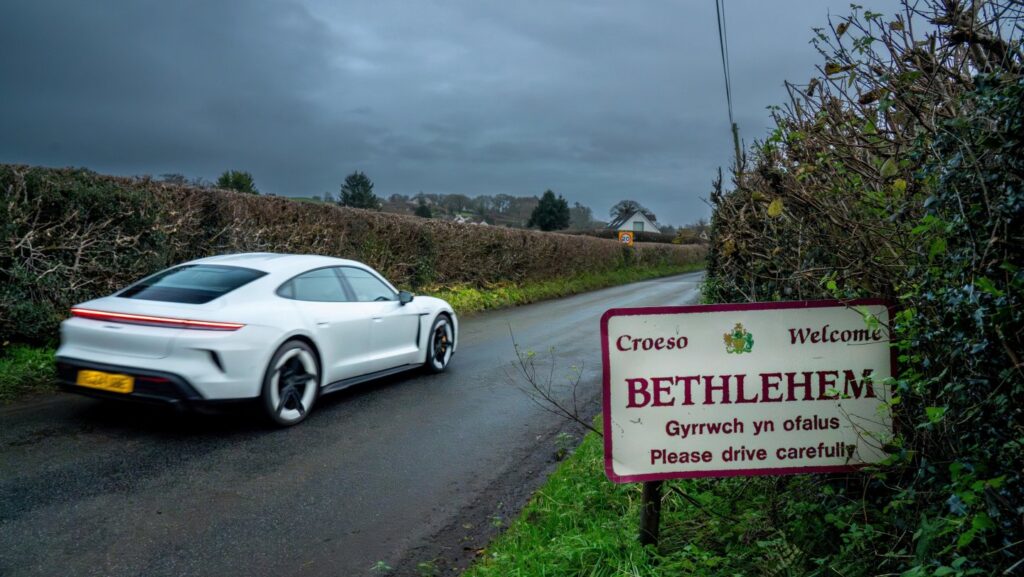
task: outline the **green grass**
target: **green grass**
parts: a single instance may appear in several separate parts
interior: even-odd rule
[[[576,450],[556,470],[502,535],[495,539],[463,577],[677,577],[681,576],[730,577],[746,575],[863,577],[875,574],[859,540],[885,539],[872,526],[863,524],[862,511],[853,503],[839,501],[825,476],[753,477],[666,481],[663,486],[661,537],[658,547],[641,548],[638,537],[642,484],[614,484],[605,477],[603,459],[603,438],[590,432]],[[850,523],[857,525],[857,539],[848,539]]]
[[[615,485],[606,479],[603,472],[602,441],[598,435],[588,434],[578,449],[564,461],[541,489],[537,491],[519,517],[485,552],[480,561],[465,573],[464,577],[617,576],[624,575],[657,575],[652,559],[636,540],[640,498],[639,485]]]
[[[592,433],[585,437],[580,447],[567,459],[535,494],[517,520],[486,549],[480,560],[465,573],[463,577],[588,577],[714,575],[766,574],[725,571],[725,558],[703,548],[697,534],[680,541],[679,528],[709,522],[708,516],[670,495],[663,501],[661,550],[641,547],[637,539],[641,499],[641,484],[613,484],[604,475],[602,437]],[[721,528],[711,520],[711,530]]]
[[[684,266],[668,266],[639,269],[620,269],[599,273],[589,273],[572,277],[519,285],[511,283],[482,289],[469,286],[440,287],[424,290],[425,294],[443,299],[449,302],[458,314],[468,314],[492,309],[509,307],[586,292],[603,288],[703,269],[703,263]]]
[[[54,349],[42,347],[40,348],[14,344],[0,349],[0,402],[6,402],[34,392],[48,391],[55,389]]]

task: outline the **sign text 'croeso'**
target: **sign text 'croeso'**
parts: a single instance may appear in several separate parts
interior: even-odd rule
[[[845,471],[886,459],[882,447],[891,439],[890,386],[893,354],[889,344],[889,308],[879,299],[848,302],[821,301],[711,305],[607,310],[601,321],[604,376],[603,399],[606,473],[613,482],[631,482],[690,477],[804,473]]]

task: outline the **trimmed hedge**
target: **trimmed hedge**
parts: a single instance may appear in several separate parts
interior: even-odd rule
[[[57,326],[71,304],[109,293],[137,279],[178,262],[223,253],[256,251],[322,254],[354,259],[371,265],[399,286],[419,290],[454,285],[485,287],[498,283],[540,281],[625,268],[683,266],[704,260],[704,248],[644,244],[631,249],[611,240],[493,227],[474,226],[335,206],[296,202],[289,199],[173,185],[150,180],[104,176],[85,169],[56,169],[0,164],[0,341],[43,343],[53,341]]]

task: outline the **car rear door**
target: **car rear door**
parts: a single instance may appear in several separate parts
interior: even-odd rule
[[[399,302],[397,292],[373,271],[359,267],[343,266],[340,271],[353,297],[367,312],[371,320],[370,337],[371,363],[375,371],[384,370],[414,363],[418,360],[419,352],[418,341],[420,325],[420,308],[413,303],[405,305]]]
[[[362,304],[354,301],[342,282],[337,267],[326,267],[306,272],[291,279],[278,290],[279,295],[292,300],[297,311],[314,333],[321,352],[324,375],[324,385],[362,375],[374,371],[374,357],[371,353],[371,344],[367,337],[371,331],[371,316]]]

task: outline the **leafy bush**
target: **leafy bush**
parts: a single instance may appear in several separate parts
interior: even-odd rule
[[[774,111],[775,129],[753,152],[731,191],[715,190],[707,300],[730,301],[886,296],[899,304],[893,325],[900,372],[894,383],[896,437],[890,463],[864,475],[831,480],[820,497],[808,493],[803,478],[779,481],[790,501],[786,508],[805,507],[810,514],[774,520],[774,528],[792,542],[828,510],[827,531],[842,547],[817,553],[825,559],[817,574],[971,575],[1000,573],[1020,564],[1024,539],[1024,363],[1024,86],[1020,45],[1001,39],[1001,33],[1019,26],[1019,10],[999,2],[977,5],[937,2],[906,3],[904,14],[886,23],[880,14],[859,10],[818,36],[816,43],[826,60],[821,74],[802,86],[790,85],[791,103]],[[931,21],[928,40],[915,39],[909,18]]]

